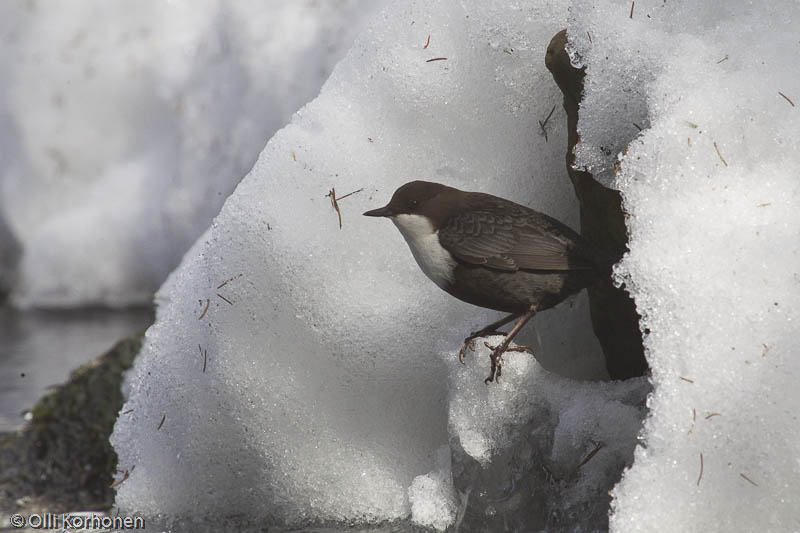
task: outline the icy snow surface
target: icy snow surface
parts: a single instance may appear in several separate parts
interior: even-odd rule
[[[501,382],[492,387],[481,386],[490,352],[488,346],[479,344],[476,354],[468,358],[465,367],[449,359],[450,385],[449,427],[453,457],[452,469],[455,485],[462,497],[463,517],[460,521],[467,531],[593,531],[606,528],[610,490],[625,466],[630,464],[644,412],[644,401],[650,387],[645,377],[620,382],[578,381],[553,375],[544,369],[526,352],[506,353]],[[502,341],[500,336],[487,339],[490,347]]]
[[[131,1],[65,0],[57,2],[7,1],[0,3],[0,144],[0,290],[15,265],[7,260],[11,237],[4,229],[7,224],[24,252],[12,301],[18,306],[62,306],[149,303],[152,295],[197,237],[208,226],[231,191],[252,166],[267,140],[299,107],[315,96],[332,68],[382,2],[350,0],[324,1],[238,0]]]
[[[408,495],[411,508],[411,519],[413,523],[440,531],[444,531],[455,522],[459,507],[460,501],[454,490],[452,481],[451,462],[451,454],[449,446],[442,446],[437,452],[437,470],[430,473],[418,476],[414,479],[408,490]]]
[[[798,418],[800,365],[797,335],[800,318],[800,215],[798,209],[800,154],[800,61],[800,9],[797,2],[638,2],[630,19],[631,1],[574,1],[569,28],[577,59],[587,66],[587,89],[579,126],[582,142],[579,161],[609,179],[620,152],[626,152],[615,180],[630,215],[631,253],[623,262],[618,274],[632,288],[648,334],[646,346],[655,388],[644,435],[648,446],[637,449],[635,464],[614,492],[615,502],[611,525],[614,531],[800,531],[800,447]]]
[[[454,501],[436,453],[447,443],[448,364],[457,366],[455,352],[466,333],[496,318],[497,314],[458,302],[431,283],[418,268],[400,234],[388,221],[362,217],[362,211],[384,205],[399,184],[422,178],[501,195],[542,210],[576,226],[575,198],[564,168],[565,132],[561,96],[543,62],[547,42],[566,23],[566,2],[513,8],[476,1],[454,6],[448,2],[396,4],[375,20],[331,77],[316,100],[301,110],[269,143],[254,168],[228,200],[206,238],[194,248],[159,293],[159,318],[129,379],[130,396],[112,437],[123,469],[136,467],[118,490],[117,502],[123,510],[176,520],[221,521],[233,516],[246,523],[298,524],[313,521],[378,521],[412,517],[438,528],[454,518],[450,508],[436,516],[422,506],[424,492],[445,502]],[[603,364],[588,321],[588,310],[582,297],[537,317],[523,340],[541,354],[547,366],[571,376],[603,376]],[[474,355],[479,368],[471,386],[483,390],[488,356]],[[338,196],[360,191],[340,201],[342,228],[327,196],[333,186]],[[537,124],[555,107],[545,139]]]

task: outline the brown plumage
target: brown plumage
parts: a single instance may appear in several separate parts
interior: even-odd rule
[[[600,279],[607,278],[616,259],[594,248],[572,229],[552,217],[502,198],[482,193],[467,192],[432,182],[414,181],[401,186],[395,193],[387,206],[365,213],[365,215],[389,217],[398,226],[423,271],[442,288],[455,297],[478,306],[506,312],[512,315],[468,336],[459,354],[462,359],[467,346],[478,336],[494,333],[496,328],[518,317],[520,321],[492,356],[492,370],[487,382],[500,375],[500,356],[516,333],[535,313],[552,307]]]

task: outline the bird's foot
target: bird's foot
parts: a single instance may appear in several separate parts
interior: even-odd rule
[[[459,351],[459,361],[461,364],[465,364],[465,358],[467,351],[474,351],[475,343],[476,338],[494,335],[499,335],[506,336],[507,333],[491,328],[484,328],[477,331],[471,332],[469,336],[465,338]]]
[[[506,350],[507,347],[502,342],[498,347],[493,347],[488,344],[488,342],[484,342],[484,346],[485,346],[493,351],[490,355],[491,365],[489,376],[484,380],[485,384],[495,381],[499,383],[499,379],[502,374],[502,355]]]
[[[467,350],[474,351],[474,345],[475,341],[474,338],[467,337],[464,341],[459,351],[459,356],[458,354],[459,361],[462,365],[465,364],[465,357]]]
[[[534,353],[532,349],[528,347],[519,345],[521,346],[516,346],[507,348],[505,351],[508,352],[526,352],[532,354]]]
[[[505,341],[496,347],[489,346],[488,342],[484,342],[484,345],[493,351],[490,355],[491,361],[491,366],[489,376],[483,381],[487,384],[494,381],[498,383],[502,373],[502,354],[506,352],[527,352],[533,354],[533,351],[529,348],[525,346],[517,346],[509,347],[507,341]]]

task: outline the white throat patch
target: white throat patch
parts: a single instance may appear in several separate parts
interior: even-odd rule
[[[454,269],[457,263],[450,253],[439,244],[438,233],[434,229],[428,218],[420,215],[400,214],[391,218],[403,236],[409,246],[416,261],[425,274],[440,287],[444,288],[454,282]]]

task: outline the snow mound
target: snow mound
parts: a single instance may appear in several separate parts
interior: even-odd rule
[[[183,523],[238,517],[240,523],[291,525],[326,522],[345,523],[406,519],[413,511],[420,522],[442,525],[448,512],[434,517],[419,507],[434,482],[446,494],[444,477],[417,478],[440,470],[436,452],[447,443],[447,371],[437,352],[457,349],[466,332],[497,318],[497,314],[456,301],[427,280],[414,261],[402,237],[389,222],[360,216],[365,211],[385,204],[397,186],[413,179],[435,180],[464,189],[483,190],[530,205],[576,225],[576,204],[564,167],[565,130],[560,94],[542,60],[548,40],[566,23],[566,2],[509,9],[504,5],[435,3],[393,5],[380,15],[335,70],[317,99],[301,110],[268,144],[256,165],[225,204],[209,232],[159,292],[159,313],[129,379],[130,396],[112,436],[122,469],[136,467],[117,491],[119,508]],[[528,340],[566,374],[603,366],[584,300],[579,298],[572,309],[568,304],[536,317]],[[340,199],[341,228],[329,196],[333,187]],[[555,107],[544,137],[538,124]]]
[[[654,386],[644,438],[647,446],[637,449],[635,464],[617,488],[611,525],[613,531],[786,531],[800,529],[800,513],[795,494],[800,493],[800,449],[794,412],[800,399],[795,385],[800,375],[796,326],[800,317],[800,215],[796,208],[800,194],[796,168],[800,167],[800,101],[800,71],[796,3],[788,1],[759,5],[742,2],[683,3],[637,3],[631,19],[631,2],[614,1],[578,2],[571,9],[570,33],[576,59],[587,66],[587,92],[581,109],[579,162],[611,179],[616,164],[615,186],[622,191],[629,220],[631,250],[617,273],[632,290],[640,313]]]
[[[59,307],[146,304],[192,243],[206,229],[228,195],[253,164],[269,137],[290,119],[292,113],[316,95],[327,76],[383,2],[340,0],[334,2],[241,0],[233,3],[219,0],[108,2],[101,0],[66,0],[57,3],[3,2],[0,6],[0,69],[0,142],[4,148],[0,164],[0,218],[6,220],[23,251],[12,296],[14,305]],[[0,282],[5,269],[18,269],[0,260]],[[0,230],[0,251],[7,239]]]
[[[491,348],[503,340],[499,336],[476,342],[476,350],[467,357],[465,368],[449,353],[442,354],[448,364],[450,381],[449,426],[456,489],[468,503],[465,520],[473,527],[480,525],[485,530],[595,530],[606,526],[609,499],[608,492],[618,480],[623,469],[630,466],[645,410],[645,397],[651,389],[646,378],[640,378],[619,382],[579,381],[558,376],[547,371],[526,351],[506,352],[499,383],[487,387],[482,381],[488,373]]]

